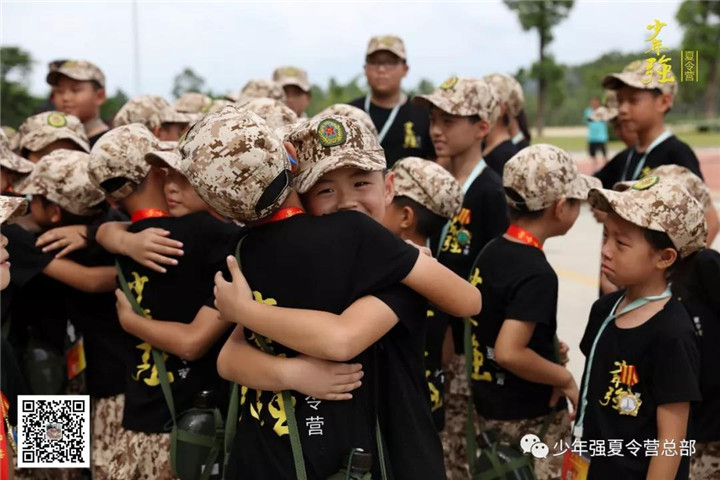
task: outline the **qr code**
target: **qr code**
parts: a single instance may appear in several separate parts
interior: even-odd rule
[[[90,468],[90,419],[89,396],[85,395],[18,395],[19,408],[18,417],[18,468]]]

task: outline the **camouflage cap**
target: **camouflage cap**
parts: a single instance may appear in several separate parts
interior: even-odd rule
[[[190,113],[197,114],[206,112],[213,102],[213,101],[209,96],[195,92],[186,92],[177,99],[172,106],[176,111],[184,113]]]
[[[145,160],[145,156],[148,152],[156,150],[171,150],[176,146],[176,142],[164,142],[157,139],[147,127],[141,124],[135,123],[115,128],[109,131],[100,138],[94,146],[90,154],[89,171],[91,181],[98,187],[102,189],[102,183],[113,178],[122,178],[128,181],[126,185],[114,191],[106,191],[107,194],[116,200],[122,200],[132,193],[145,178],[151,167]]]
[[[17,130],[9,126],[0,127],[5,134],[9,141],[9,148],[14,151],[18,150],[19,136]]]
[[[381,51],[389,51],[405,61],[407,58],[405,46],[403,41],[400,37],[393,35],[383,35],[381,36],[373,36],[370,40],[367,47],[366,57],[371,55],[376,52]]]
[[[15,187],[17,193],[25,195],[40,195],[57,204],[62,208],[75,215],[88,216],[99,212],[96,206],[104,200],[104,193],[93,184],[90,180],[88,172],[89,155],[83,152],[61,149],[56,150],[45,156],[37,163],[32,173]]]
[[[293,85],[301,89],[306,93],[310,91],[310,84],[308,80],[307,72],[303,69],[291,66],[284,66],[276,69],[273,73],[273,81],[277,82],[283,87]]]
[[[648,172],[646,176],[657,176],[666,178],[681,185],[705,208],[712,207],[712,201],[709,189],[702,179],[686,168],[679,165],[669,164],[660,166]],[[614,185],[613,189],[619,191],[623,191],[632,187],[637,182],[633,181],[619,182]]]
[[[221,214],[242,222],[256,221],[270,215],[280,207],[290,193],[290,160],[281,140],[264,120],[254,113],[234,105],[223,107],[220,112],[206,115],[190,129],[180,142],[181,170],[203,200]]]
[[[376,135],[378,135],[378,131],[374,124],[370,115],[363,110],[357,107],[351,105],[338,103],[330,106],[315,115],[315,117],[336,116],[344,116],[353,118],[363,123],[365,127],[371,131]]]
[[[144,125],[149,129],[153,129],[165,123],[189,123],[195,119],[194,115],[177,111],[162,97],[154,95],[141,95],[129,100],[116,114],[113,121],[113,127],[117,127],[136,123],[140,123]]]
[[[232,92],[225,95],[224,99],[229,101],[232,103],[237,103],[246,102],[253,98],[243,94],[240,92]]]
[[[395,176],[394,182],[395,196],[405,196],[415,201],[433,213],[447,219],[453,218],[461,209],[464,196],[460,185],[446,169],[434,162],[416,157],[406,157],[395,163],[391,170]]]
[[[27,210],[28,204],[27,200],[22,197],[18,197],[0,196],[0,224],[10,223],[12,220],[25,214]]]
[[[242,97],[259,98],[270,98],[284,102],[286,101],[286,95],[281,85],[275,81],[260,79],[254,79],[247,82],[240,92],[240,97],[237,101],[241,101]]]
[[[181,164],[182,159],[178,148],[169,151],[165,150],[159,150],[148,152],[145,156],[146,162],[153,166],[164,168],[171,168],[176,171],[182,173]]]
[[[261,117],[274,131],[284,126],[293,124],[297,122],[298,118],[294,111],[289,108],[283,102],[269,98],[256,98],[245,103],[239,104],[240,108],[249,110]]]
[[[58,65],[55,61],[49,64],[49,72],[46,78],[47,84],[52,85],[57,84],[59,77],[63,75],[78,81],[95,81],[103,88],[105,88],[105,77],[101,69],[89,61],[83,60],[68,60]]]
[[[41,150],[56,141],[64,139],[71,140],[86,152],[90,150],[89,143],[83,125],[77,117],[56,111],[49,111],[28,117],[20,126],[18,132],[19,137],[18,146],[21,149],[26,149],[33,152]]]
[[[14,153],[10,147],[10,142],[4,131],[0,130],[0,166],[11,171],[24,174],[32,171],[34,167],[33,163]]]
[[[648,64],[646,60],[636,60],[624,68],[623,72],[607,75],[602,81],[602,86],[607,89],[612,90],[618,90],[624,85],[639,89],[659,89],[662,93],[676,95],[678,88],[678,80],[670,69],[666,74],[663,82],[663,65],[670,65],[656,62],[652,65]]]
[[[666,233],[679,253],[683,258],[698,250],[705,248],[706,244],[707,228],[703,207],[683,186],[667,177],[647,176],[633,184],[630,188],[622,192],[602,189],[591,189],[588,199],[592,207],[605,212],[612,211],[625,220],[642,228]]]
[[[297,154],[298,168],[293,183],[299,193],[307,193],[325,173],[344,167],[354,167],[368,171],[384,171],[387,167],[384,151],[380,145],[376,135],[365,127],[363,123],[351,117],[335,116],[316,117],[299,124],[288,133],[285,139],[293,144]]]
[[[420,107],[428,108],[432,105],[448,114],[462,116],[472,116],[476,115],[492,124],[498,119],[500,108],[500,100],[499,96],[493,87],[483,79],[464,77],[451,77],[443,82],[438,89],[428,95],[418,95],[413,98],[413,104]]]
[[[234,104],[232,103],[234,102],[226,99],[215,99],[208,108],[205,114],[216,113],[223,109],[225,106]]]
[[[495,73],[483,77],[483,79],[491,84],[494,88],[498,96],[501,103],[506,105],[508,114],[513,117],[517,116],[524,107],[524,95],[520,83],[513,77],[507,74]]]
[[[585,200],[590,189],[602,185],[598,179],[579,173],[577,166],[569,153],[557,147],[547,144],[536,144],[525,148],[512,157],[505,165],[503,173],[503,187],[514,190],[523,200],[517,201],[507,197],[509,206],[518,210],[537,211],[548,207],[561,198],[567,198]]]

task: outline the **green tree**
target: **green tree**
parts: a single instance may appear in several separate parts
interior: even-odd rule
[[[720,2],[703,0],[686,0],[681,4],[675,17],[685,30],[682,43],[682,50],[698,51],[699,63],[699,74],[705,84],[705,119],[710,120],[715,118],[717,94],[718,90],[718,72],[720,52]],[[680,64],[682,69],[682,58]]]
[[[547,46],[553,39],[552,28],[568,16],[574,2],[573,0],[546,0],[534,1],[512,0],[503,0],[508,8],[517,13],[521,25],[524,31],[537,30],[539,37],[539,67],[534,70],[538,76],[537,113],[536,122],[538,134],[542,135],[544,120],[544,110],[545,98],[549,82],[548,76],[554,69],[547,67],[548,59],[545,51]]]
[[[28,89],[28,79],[32,69],[33,60],[29,53],[17,47],[0,47],[0,92],[0,124],[16,128],[42,104],[44,100],[33,96]]]
[[[173,97],[177,99],[183,94],[189,92],[196,92],[201,93],[205,84],[205,79],[196,74],[191,68],[187,67],[174,78],[172,93]]]
[[[115,115],[122,107],[128,100],[128,96],[120,89],[118,89],[115,94],[115,95],[111,97],[107,97],[105,102],[101,108],[100,114],[102,118],[108,122],[111,122]]]

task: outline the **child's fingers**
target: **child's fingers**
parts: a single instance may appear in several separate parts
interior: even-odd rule
[[[353,382],[346,383],[335,385],[332,388],[333,393],[346,393],[355,390],[361,386],[362,382],[358,380]]]
[[[229,255],[226,260],[227,265],[233,282],[239,277],[242,276],[238,265],[234,256]]]
[[[80,245],[76,244],[70,243],[62,250],[57,254],[56,253],[55,258],[61,258],[66,255],[80,248]]]
[[[166,269],[154,261],[150,259],[145,259],[139,263],[149,269],[150,269],[159,273],[166,273],[167,271]]]
[[[170,265],[175,266],[178,264],[178,260],[174,258],[168,257],[155,252],[147,253],[147,259],[160,265]]]
[[[182,249],[183,243],[172,239],[161,236],[152,237],[152,241],[158,249],[161,247],[167,250],[167,254],[183,255]],[[177,251],[181,253],[171,253]],[[165,253],[164,251],[159,253]]]
[[[362,364],[357,363],[351,364],[343,363],[333,364],[333,373],[337,375],[345,375],[354,374],[362,371]]]
[[[348,400],[352,399],[352,394],[348,393],[328,393],[330,394],[323,395],[316,397],[322,400],[335,401],[341,401]]]
[[[225,285],[226,285],[230,284],[224,278],[222,272],[218,271],[215,275],[214,282],[215,280],[216,289]]]
[[[354,372],[349,374],[338,375],[338,382],[345,383],[354,383],[358,381],[364,377],[364,373],[361,369],[361,371]]]

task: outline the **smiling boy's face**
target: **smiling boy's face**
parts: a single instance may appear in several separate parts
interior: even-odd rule
[[[324,174],[308,192],[302,195],[302,202],[310,215],[323,215],[345,210],[354,210],[367,214],[379,222],[383,221],[386,208],[391,204],[394,194],[393,181],[394,177],[392,173],[385,174],[381,171],[366,171],[353,167],[344,167]]]

